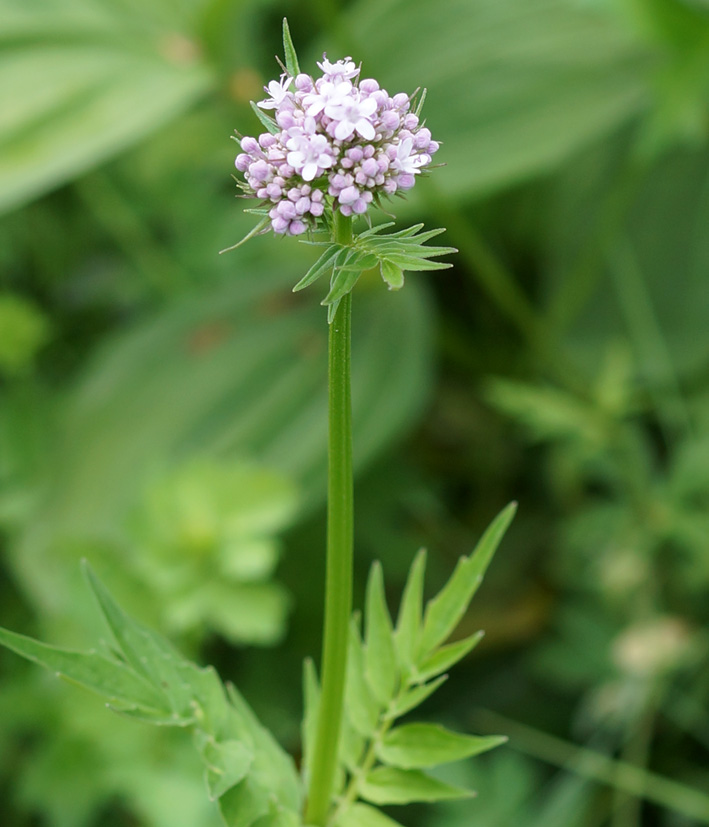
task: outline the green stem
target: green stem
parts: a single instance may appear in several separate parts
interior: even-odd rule
[[[350,359],[351,293],[341,300],[329,330],[329,426],[328,449],[328,504],[325,615],[322,666],[322,689],[306,813],[306,824],[322,827],[326,824],[333,795],[342,720],[347,661],[348,636],[352,601],[353,522],[353,497]],[[335,242],[348,246],[352,240],[352,220],[335,212]]]

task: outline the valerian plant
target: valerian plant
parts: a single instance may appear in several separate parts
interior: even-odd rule
[[[447,784],[425,770],[487,751],[506,739],[455,733],[437,724],[398,722],[442,686],[448,669],[475,648],[482,634],[447,642],[463,617],[515,512],[514,502],[495,518],[470,557],[462,557],[444,588],[423,606],[425,552],[415,556],[394,623],[386,603],[382,567],[376,562],[370,570],[362,619],[352,612],[353,517],[350,376],[351,292],[362,271],[377,267],[391,290],[403,287],[404,271],[439,269],[449,265],[431,260],[454,250],[425,244],[443,230],[422,231],[422,224],[389,233],[391,222],[353,232],[353,219],[414,186],[439,146],[420,119],[424,94],[417,100],[402,92],[391,97],[374,79],[360,80],[360,68],[348,57],[331,63],[324,55],[319,78],[302,73],[285,20],[283,75],[265,87],[269,97],[253,106],[267,131],[257,138],[243,137],[235,166],[244,174],[243,194],[262,201],[253,211],[261,220],[247,238],[265,232],[295,236],[309,234],[308,242],[325,246],[320,257],[293,289],[299,290],[328,275],[329,365],[328,502],[324,636],[320,679],[310,659],[304,669],[303,759],[300,769],[257,719],[234,685],[224,685],[212,668],[201,668],[182,657],[166,640],[126,615],[86,563],[86,577],[113,637],[113,645],[85,653],[62,649],[1,629],[0,644],[105,698],[113,711],[152,724],[190,729],[204,765],[208,795],[217,803],[226,827],[397,827],[378,806],[468,797],[472,792]],[[317,232],[325,232],[327,241],[313,240]]]

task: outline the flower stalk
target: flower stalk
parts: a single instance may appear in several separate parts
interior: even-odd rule
[[[351,293],[347,293],[340,301],[329,331],[328,408],[328,500],[325,614],[322,663],[322,691],[306,811],[306,823],[325,827],[331,804],[342,724],[347,664],[349,625],[352,606],[353,522],[352,421],[351,406]],[[334,242],[347,247],[352,244],[352,218],[334,211]]]

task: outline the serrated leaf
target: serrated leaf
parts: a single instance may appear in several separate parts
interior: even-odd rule
[[[416,674],[420,680],[427,680],[445,671],[464,657],[477,645],[484,636],[484,632],[480,631],[468,637],[442,647],[436,650],[427,658],[421,662]]]
[[[388,732],[376,746],[377,756],[384,764],[404,769],[416,769],[427,768],[467,758],[487,751],[507,741],[505,736],[491,736],[481,737],[456,733],[436,724],[420,723],[404,724]]]
[[[389,703],[396,690],[397,679],[396,658],[392,624],[386,602],[381,564],[374,562],[371,568],[367,584],[365,604],[366,608],[365,615],[366,627],[365,644],[365,673],[367,681],[373,692],[382,705]]]
[[[415,662],[417,642],[420,634],[423,599],[423,589],[426,560],[426,549],[421,549],[417,554],[410,569],[400,605],[395,635],[395,644],[400,664],[406,671],[410,672]]]
[[[374,736],[379,718],[380,708],[373,697],[365,676],[365,660],[363,648],[356,622],[353,618],[350,626],[345,697],[345,704],[346,714],[351,724],[358,733],[366,737]]]
[[[401,825],[377,809],[368,805],[361,803],[356,803],[347,809],[337,821],[334,827],[401,827]]]
[[[295,48],[291,36],[287,20],[285,17],[283,20],[283,42],[285,62],[286,68],[289,76],[295,78],[300,72],[298,60]]]
[[[404,284],[404,274],[401,268],[387,260],[380,260],[380,270],[382,278],[388,285],[390,290],[399,290]]]
[[[423,629],[418,648],[419,660],[425,658],[441,643],[448,638],[463,617],[504,534],[516,511],[516,503],[511,503],[501,511],[485,532],[470,557],[462,557],[450,579],[438,595],[428,603],[425,611]]]
[[[4,629],[0,629],[0,643],[19,655],[52,671],[61,677],[95,692],[117,705],[123,710],[138,708],[165,718],[171,716],[167,698],[144,678],[137,674],[124,664],[109,659],[95,652],[78,652],[59,648]]]
[[[334,267],[335,260],[341,250],[339,245],[333,244],[328,247],[310,268],[305,275],[293,288],[293,292],[297,292],[307,287]]]
[[[466,789],[455,787],[430,776],[418,770],[407,770],[390,767],[377,767],[369,772],[362,780],[359,787],[361,798],[378,805],[403,804],[414,802],[431,802],[445,800],[452,800],[471,797],[475,794]]]
[[[210,735],[198,730],[195,734],[195,743],[207,770],[207,782],[210,800],[217,800],[246,776],[252,764],[254,757],[253,751],[241,741],[230,739],[223,741],[218,741]]]
[[[263,126],[267,129],[270,134],[279,134],[280,129],[273,119],[268,116],[254,101],[250,101],[250,106]]]
[[[320,702],[320,687],[314,663],[311,658],[306,658],[303,665],[303,685],[304,711],[301,732],[303,751],[302,771],[304,778],[308,776],[313,750],[316,740],[318,713]]]
[[[389,708],[386,715],[386,719],[394,719],[399,717],[417,707],[422,703],[440,687],[447,679],[448,675],[443,675],[428,683],[419,685],[410,689],[398,698]]]

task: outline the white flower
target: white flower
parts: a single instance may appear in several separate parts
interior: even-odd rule
[[[323,111],[327,106],[338,105],[347,99],[353,89],[352,83],[348,80],[338,80],[335,82],[328,80],[323,80],[316,83],[316,91],[305,95],[303,99],[303,104],[306,108],[306,113],[308,117],[315,117]]]
[[[347,140],[355,131],[366,140],[372,140],[375,135],[375,129],[370,119],[377,109],[377,101],[370,97],[360,100],[349,96],[340,103],[327,105],[324,110],[326,116],[337,122],[334,132],[334,137],[339,140]]]
[[[278,109],[284,101],[291,97],[292,93],[287,90],[294,79],[283,74],[281,78],[280,82],[275,80],[269,82],[268,86],[263,88],[269,93],[271,97],[257,103],[257,106],[263,109]]]
[[[323,61],[316,63],[325,76],[340,76],[343,78],[353,78],[359,73],[359,69],[349,56],[341,60],[339,60],[333,64],[327,59],[326,52],[323,56]]]
[[[428,156],[418,155],[412,155],[411,151],[413,147],[413,138],[406,138],[398,144],[396,157],[391,164],[392,168],[404,173],[413,174],[418,174],[421,170],[419,168],[427,163]]]
[[[287,155],[287,163],[301,176],[304,181],[311,181],[326,169],[332,166],[334,162],[331,152],[330,142],[325,135],[315,133],[315,121],[307,117],[303,127],[294,127],[288,130],[289,138],[285,145],[289,151]]]

